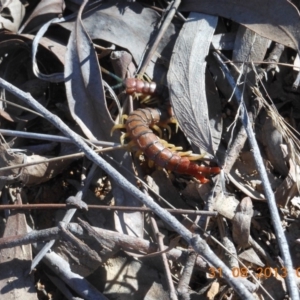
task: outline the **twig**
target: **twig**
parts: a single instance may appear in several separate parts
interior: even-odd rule
[[[66,209],[70,208],[70,204],[56,203],[48,203],[46,204],[25,204],[17,205],[19,204],[13,205],[15,204],[0,205],[0,211],[8,209],[13,210],[17,209],[20,210],[44,209]],[[144,207],[134,207],[118,206],[96,205],[87,205],[87,209],[95,209],[111,211],[119,210],[122,211],[134,211],[147,212],[151,212],[151,209]],[[212,212],[199,210],[199,211],[195,210],[179,209],[164,209],[173,214],[180,214],[203,215],[207,215],[215,217],[219,214],[215,211]]]
[[[220,255],[226,263],[231,269],[239,267],[239,263],[237,257],[237,251],[233,243],[231,235],[229,232],[229,230],[227,222],[222,217],[218,217],[217,220],[218,226],[220,233],[221,241],[224,246],[230,252],[225,252]]]
[[[54,135],[37,133],[12,130],[0,129],[0,133],[4,135],[5,136],[20,137],[24,138],[33,139],[45,140],[53,142],[72,143],[72,140],[68,138],[67,137]],[[96,141],[90,140],[91,143],[97,146],[109,147],[113,147],[120,146],[121,144],[110,142],[100,141]]]
[[[299,300],[299,294],[295,279],[294,271],[287,241],[282,228],[275,200],[274,194],[270,185],[267,174],[260,152],[256,139],[251,126],[245,105],[243,101],[243,96],[240,90],[230,72],[217,53],[214,53],[215,56],[227,78],[228,82],[231,86],[234,91],[235,97],[238,102],[240,106],[240,119],[247,133],[249,142],[252,149],[254,160],[262,181],[262,184],[265,192],[265,196],[268,202],[271,218],[274,228],[277,240],[285,265],[288,274],[286,278],[287,285],[291,299],[295,300]]]
[[[265,259],[269,266],[273,267],[274,269],[277,266],[275,262],[267,251],[264,249],[250,236],[249,239],[249,243],[254,250],[255,250],[258,255],[264,259]]]
[[[247,134],[244,126],[242,126],[239,131],[226,156],[225,166],[224,167],[224,172],[228,174],[231,170],[239,154],[243,148],[245,143],[247,139]],[[251,112],[249,112],[249,119],[252,125],[253,121],[253,115],[255,115]],[[255,114],[256,118],[257,114]]]
[[[70,266],[66,261],[54,252],[50,252],[45,255],[44,261],[49,268],[58,276],[71,288],[80,296],[86,300],[109,300],[102,294],[83,277],[71,271]],[[37,246],[33,245],[33,249],[38,252]]]
[[[28,166],[40,164],[45,164],[50,162],[59,161],[70,159],[80,158],[85,156],[85,152],[79,152],[77,153],[55,157],[47,159],[39,160],[33,162],[21,164],[16,164],[12,166],[4,167],[0,168],[0,172],[18,168],[22,168]],[[93,150],[97,153],[101,152],[102,153],[115,150],[122,149],[126,148],[128,146],[121,145],[120,146],[112,147],[108,147],[103,149],[99,149]]]
[[[54,275],[53,274],[51,275],[46,271],[44,269],[44,272],[48,278],[52,281],[55,287],[60,290],[63,295],[64,295],[67,300],[85,300],[83,299],[78,297],[74,297],[70,290],[70,289],[61,279]]]
[[[189,286],[189,285],[192,274],[195,264],[197,256],[197,254],[193,251],[191,252],[190,252],[183,270],[177,289],[179,297],[180,300],[188,300],[190,299],[189,290],[188,292]]]
[[[61,232],[61,236],[66,242],[70,242],[73,246],[74,245],[76,249],[82,253],[85,257],[85,259],[88,259],[92,261],[101,262],[102,264],[102,260],[101,258],[96,251],[92,249],[86,244],[72,234],[67,228],[67,224],[63,222],[60,222],[58,226]]]
[[[172,6],[171,6],[167,16],[164,21],[157,35],[155,40],[141,66],[139,70],[139,74],[143,75],[145,72],[151,59],[155,52],[157,48],[160,41],[168,27],[172,20],[181,2],[181,0],[174,0],[174,2]]]
[[[165,274],[167,282],[169,289],[169,295],[171,300],[178,300],[173,282],[169,264],[167,258],[166,253],[162,253],[161,255],[164,267]],[[163,237],[161,233],[160,233],[155,219],[153,215],[151,213],[150,220],[152,229],[154,234],[155,234],[157,243],[158,243],[159,249],[160,251],[164,251],[165,249],[163,242]]]
[[[217,268],[221,268],[225,279],[243,299],[254,299],[250,292],[245,287],[242,283],[234,278],[231,271],[215,254],[204,241],[198,235],[194,235],[189,231],[175,218],[153,201],[151,197],[145,195],[133,185],[102,158],[98,155],[83,142],[80,136],[71,130],[68,126],[64,124],[60,118],[50,112],[40,104],[29,94],[24,92],[1,78],[0,79],[0,86],[4,88],[22,100],[30,106],[35,109],[64,134],[73,140],[77,147],[83,150],[88,158],[104,170],[120,187],[147,206],[165,222],[170,226],[188,242],[194,248],[196,252],[203,256],[207,261]]]
[[[97,167],[96,165],[93,165],[86,180],[86,184],[82,186],[75,196],[76,197],[72,196],[70,197],[66,200],[67,204],[69,199],[69,202],[75,203],[80,207],[84,207],[84,203],[85,204],[82,200],[88,188],[95,171]],[[31,272],[39,262],[43,259],[45,254],[49,251],[54,244],[56,240],[54,239],[49,241],[44,245],[42,249],[34,258],[31,265]],[[65,213],[65,214],[62,220],[65,224],[68,224],[71,220],[75,214],[77,210],[77,207],[70,207]]]
[[[118,247],[124,249],[131,249],[131,251],[137,251],[148,254],[153,253],[157,251],[157,245],[143,239],[108,230],[92,227],[87,223],[79,219],[80,225],[71,222],[66,228],[76,236],[82,239],[89,239],[93,238],[96,232],[96,240],[100,238],[105,241],[108,241],[113,244],[110,248]],[[38,242],[51,240],[52,239],[57,239],[61,237],[61,230],[57,227],[41,230],[33,230],[26,234],[19,235],[2,238],[0,238],[0,249],[12,248],[18,246],[26,245]],[[168,259],[175,261],[183,264],[186,260],[189,252],[184,250],[179,250],[172,248],[167,254]],[[196,267],[206,272],[208,271],[209,265],[198,255],[196,262]],[[87,236],[86,230],[88,234]]]

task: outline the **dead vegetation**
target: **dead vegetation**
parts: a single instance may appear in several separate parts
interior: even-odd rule
[[[300,112],[299,99],[300,66],[299,59],[300,28],[298,2],[275,0],[226,1],[202,0],[147,1],[1,0],[0,52],[0,134],[0,184],[1,188],[0,289],[1,299],[238,299],[299,299],[300,258],[299,137]]]

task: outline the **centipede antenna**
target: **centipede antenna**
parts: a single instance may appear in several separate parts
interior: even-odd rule
[[[101,66],[101,68],[100,66],[102,72],[108,75],[113,78],[117,81],[123,85],[123,81],[122,78],[121,78],[113,73],[109,71]]]
[[[124,84],[122,83],[120,83],[118,84],[110,87],[114,90],[116,90],[116,89],[124,87]]]

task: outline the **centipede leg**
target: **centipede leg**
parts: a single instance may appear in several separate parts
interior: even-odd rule
[[[198,174],[194,176],[200,181],[200,182],[204,184],[205,183],[209,182],[209,180],[202,175],[200,174]]]
[[[177,133],[178,132],[179,124],[176,119],[175,117],[171,117],[168,121],[168,124],[174,124],[175,126],[175,133]]]
[[[161,124],[160,122],[159,126],[166,129],[168,132],[168,138],[170,139],[171,138],[171,134],[172,132],[171,127],[167,124],[163,124],[165,123]]]
[[[187,151],[185,152],[178,152],[177,154],[182,157],[186,157],[189,158],[189,156],[192,156],[190,155],[194,153],[191,151]]]
[[[162,130],[161,130],[159,126],[158,128],[158,126],[154,124],[154,125],[151,126],[151,128],[155,130],[155,132],[156,130],[160,138],[162,138]]]
[[[120,129],[126,129],[126,126],[123,124],[117,124],[113,126],[110,132],[111,137],[112,136],[115,130]]]
[[[160,143],[165,147],[170,149],[172,151],[178,151],[184,149],[180,146],[175,146],[174,144],[170,144],[166,141],[162,139],[160,139]]]
[[[110,134],[112,136],[115,130],[120,129],[126,129],[126,125],[124,123],[124,119],[125,121],[128,117],[128,115],[125,115],[125,114],[121,116],[121,120],[120,124],[115,124],[112,128]]]
[[[194,154],[186,157],[191,161],[198,160],[201,160],[205,157],[206,153],[202,154]]]
[[[123,146],[125,144],[125,140],[129,135],[127,133],[123,133],[120,138],[120,142]]]
[[[155,165],[154,162],[155,161],[149,160],[148,161],[148,167],[151,168]]]

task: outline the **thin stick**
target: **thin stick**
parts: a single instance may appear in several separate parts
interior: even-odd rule
[[[5,136],[19,137],[31,139],[45,140],[53,142],[72,143],[73,143],[72,140],[66,137],[62,136],[46,134],[37,133],[12,130],[0,129],[0,133],[4,135]],[[110,142],[100,141],[94,140],[90,140],[90,142],[97,146],[110,147],[122,146],[121,145],[121,144]]]
[[[123,249],[130,249],[137,252],[147,254],[153,253],[157,251],[157,245],[144,239],[96,227],[92,227],[93,231],[89,230],[90,225],[87,223],[79,219],[79,225],[76,223],[72,223],[68,224],[67,229],[69,230],[77,237],[84,240],[95,239],[93,234],[94,230],[97,234],[96,238],[101,237],[101,240],[108,241],[113,244],[112,248],[119,247]],[[53,239],[59,239],[61,236],[60,228],[56,227],[40,230],[34,230],[26,234],[24,234],[0,238],[0,249],[12,248],[18,246],[26,245],[39,242],[46,241]],[[188,251],[172,248],[167,254],[168,258],[179,263],[184,263],[188,255]],[[208,271],[209,266],[199,255],[196,260],[196,267],[201,270],[209,272]]]
[[[163,263],[166,278],[169,290],[169,295],[171,300],[178,300],[171,273],[169,264],[167,258],[166,253],[162,253],[161,256]],[[165,247],[163,242],[163,238],[162,234],[159,231],[156,221],[153,214],[151,214],[150,217],[151,226],[154,234],[155,234],[156,240],[157,243],[160,251],[161,252],[165,250]]]
[[[300,70],[300,67],[291,64],[285,63],[276,62],[272,61],[245,61],[227,60],[222,63],[227,64],[237,64],[241,63],[246,64],[262,64],[273,65],[284,66],[294,68],[298,70]]]
[[[191,252],[190,252],[185,265],[177,288],[178,294],[181,300],[190,300],[189,290],[189,286],[192,274],[195,264],[197,258],[197,254],[193,251]]]
[[[78,134],[74,132],[58,117],[50,112],[33,98],[29,93],[26,93],[1,78],[0,79],[0,86],[4,88],[22,100],[40,113],[50,122],[64,134],[73,140],[75,145],[84,151],[87,157],[105,171],[115,182],[120,187],[147,206],[165,222],[175,230],[179,234],[201,255],[216,268],[221,268],[225,279],[234,289],[242,299],[254,299],[252,295],[241,282],[235,279],[231,271],[216,255],[209,247],[206,242],[197,235],[193,234],[188,230],[174,217],[156,203],[154,202],[152,198],[144,194],[134,186],[116,170],[86,144]]]
[[[24,204],[16,205],[12,204],[6,205],[0,205],[0,211],[8,209],[11,210],[17,210],[15,209],[21,210],[44,209],[69,209],[71,205],[60,203],[50,203],[46,204]],[[114,211],[118,210],[123,211],[134,211],[147,212],[151,212],[152,210],[146,207],[137,207],[117,206],[95,205],[87,205],[87,209],[96,209],[110,211]],[[197,210],[175,209],[164,209],[168,212],[174,214],[182,214],[201,215],[218,216],[218,212],[213,212]]]
[[[167,16],[164,21],[160,29],[152,46],[143,62],[139,71],[139,74],[142,75],[144,74],[152,57],[157,49],[159,43],[172,20],[181,2],[181,0],[175,0],[172,6],[171,6]]]
[[[21,164],[17,164],[12,166],[4,167],[0,168],[0,172],[2,171],[13,170],[11,169],[22,168],[28,166],[46,163],[63,160],[71,159],[80,158],[85,156],[85,152],[79,152],[77,153],[72,154],[56,157],[47,159],[39,160],[33,162]],[[106,147],[108,148],[94,150],[96,153],[112,151],[113,150],[123,149],[127,147],[126,145],[119,145],[121,146],[111,147]]]
[[[257,169],[260,175],[265,194],[266,199],[267,199],[271,217],[277,240],[284,262],[288,274],[286,278],[286,282],[290,295],[291,299],[299,300],[299,294],[297,286],[295,280],[295,273],[292,262],[287,241],[282,227],[275,200],[274,194],[271,187],[268,177],[253,130],[252,129],[251,124],[245,105],[243,101],[243,96],[239,88],[227,67],[223,62],[217,53],[214,53],[215,56],[227,78],[228,82],[231,86],[234,91],[235,96],[236,100],[240,106],[240,119],[247,133],[250,146],[251,146],[253,155]]]

